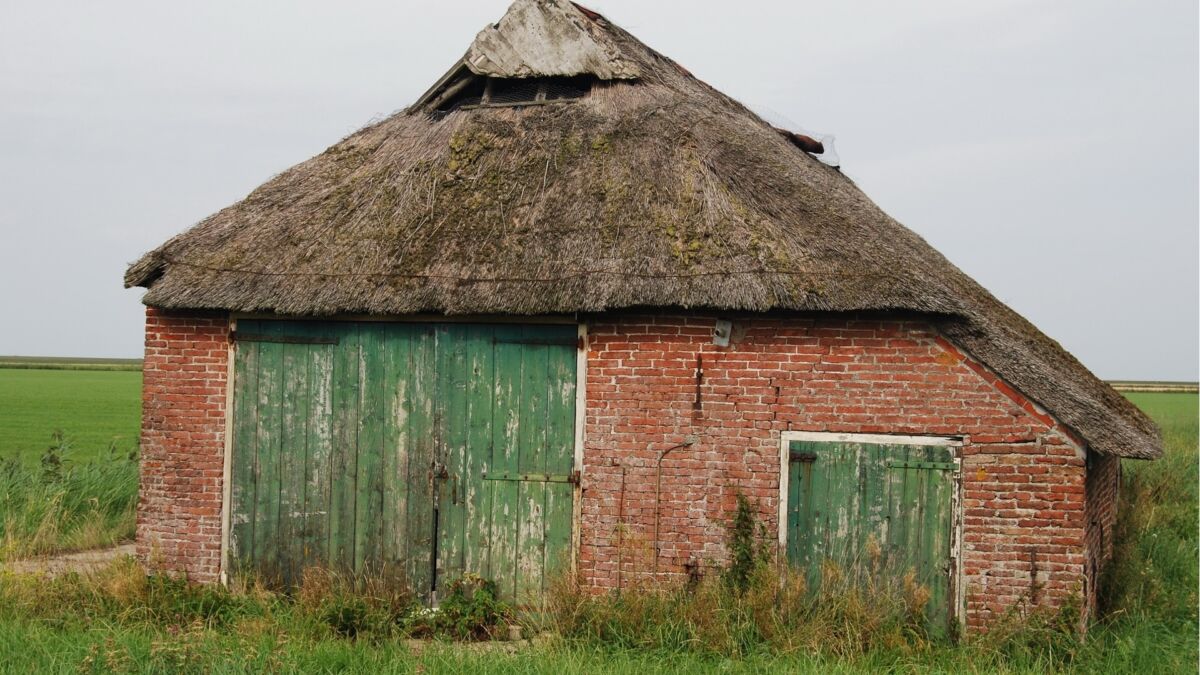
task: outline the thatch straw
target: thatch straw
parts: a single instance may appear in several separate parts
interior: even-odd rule
[[[321,154],[273,178],[242,201],[204,220],[130,266],[125,284],[150,288],[143,301],[150,306],[318,316],[345,313],[392,315],[418,313],[531,315],[604,311],[635,307],[707,308],[717,310],[901,310],[941,317],[944,333],[1104,453],[1152,459],[1162,453],[1158,432],[1149,419],[1038,330],[983,289],[915,234],[881,211],[846,177],[797,148],[757,116],[603,19],[594,19],[639,79],[602,82],[581,100],[520,108],[475,108],[434,117],[415,107],[358,131]],[[568,5],[560,0],[520,0],[524,4]]]

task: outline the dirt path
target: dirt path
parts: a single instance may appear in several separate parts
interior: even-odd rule
[[[0,570],[23,574],[45,574],[49,576],[56,576],[67,572],[76,571],[86,573],[100,568],[117,558],[135,553],[135,544],[125,544],[110,548],[89,550],[40,558],[19,560],[0,563]]]

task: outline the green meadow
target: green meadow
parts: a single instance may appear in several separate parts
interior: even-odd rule
[[[0,365],[0,458],[19,458],[26,463],[35,463],[49,446],[54,432],[61,431],[66,439],[68,459],[85,461],[104,456],[110,447],[127,452],[137,448],[140,420],[141,370],[102,370],[10,368]]]
[[[0,672],[118,672],[605,673],[687,672],[762,673],[966,672],[1196,673],[1198,665],[1198,431],[1200,411],[1196,394],[1142,393],[1128,395],[1164,428],[1167,456],[1155,462],[1125,461],[1115,558],[1104,579],[1103,614],[1081,640],[1066,622],[1053,616],[1016,622],[987,636],[969,636],[954,644],[926,638],[899,621],[883,625],[873,618],[873,606],[856,597],[841,597],[783,627],[753,590],[740,598],[722,592],[646,594],[558,603],[547,616],[553,635],[526,645],[457,643],[447,638],[412,641],[429,635],[387,596],[320,585],[289,596],[258,588],[194,587],[144,572],[125,559],[92,576],[67,575],[49,581],[2,571],[3,560],[105,545],[132,537],[137,474],[135,449],[140,407],[140,375],[137,371],[0,369]]]

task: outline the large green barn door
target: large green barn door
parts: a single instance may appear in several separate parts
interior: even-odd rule
[[[575,390],[575,327],[260,321],[239,321],[235,370],[230,557],[235,573],[244,569],[288,585],[295,583],[306,566],[327,566],[360,574],[403,578],[419,596],[431,601],[451,581],[468,571],[496,580],[506,598],[531,602],[541,593],[547,574],[570,554]]]
[[[869,575],[902,589],[904,576],[910,574],[930,595],[925,609],[932,631],[946,631],[951,617],[952,589],[953,494],[958,470],[952,448],[946,446],[794,441],[789,444],[789,473],[787,517],[787,555],[790,563],[805,571],[811,589],[821,585],[825,565],[834,564],[847,579],[854,580]]]

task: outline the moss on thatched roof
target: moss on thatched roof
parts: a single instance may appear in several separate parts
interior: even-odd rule
[[[267,182],[242,201],[209,217],[131,265],[125,284],[148,287],[144,303],[161,308],[213,309],[294,315],[447,313],[524,315],[593,312],[635,307],[705,308],[728,311],[814,310],[821,311],[900,310],[934,316],[946,335],[1105,454],[1150,458],[1162,453],[1158,432],[1149,419],[1041,332],[974,282],[915,234],[884,213],[846,177],[799,149],[757,116],[602,18],[561,0],[519,0],[503,22],[482,32],[466,57],[523,75],[592,75],[600,81],[583,99],[518,108],[472,107],[435,115],[420,104],[361,130]],[[533,38],[568,41],[531,50]],[[522,25],[539,27],[522,35]]]

